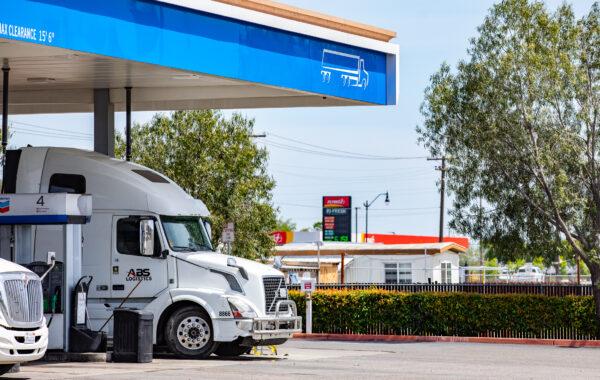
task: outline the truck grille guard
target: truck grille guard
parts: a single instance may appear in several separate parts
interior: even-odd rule
[[[261,339],[282,335],[287,335],[291,336],[294,333],[298,333],[302,331],[302,318],[297,315],[297,308],[295,302],[291,300],[279,300],[276,304],[276,311],[274,316],[254,318],[253,321],[253,329],[252,333],[254,338]],[[286,310],[285,315],[281,316],[281,306],[287,306],[283,309]]]

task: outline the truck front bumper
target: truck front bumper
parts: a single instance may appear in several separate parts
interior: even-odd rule
[[[250,318],[237,319],[231,318],[216,318],[212,320],[215,331],[215,341],[222,342],[230,342],[240,339],[243,341],[242,345],[249,346],[279,344],[292,337],[294,333],[301,333],[302,325],[302,318],[297,315],[297,311],[295,303],[290,300],[283,300],[278,303],[276,310],[280,310],[279,306],[289,305],[287,313],[274,313],[276,314]]]
[[[260,317],[254,318],[253,321],[251,333],[253,339],[257,341],[263,341],[275,339],[290,339],[294,333],[301,332],[302,326],[302,318],[297,315],[297,310],[295,302],[291,300],[281,300],[276,303],[275,308],[276,312],[274,316]],[[282,306],[288,306],[286,314],[282,316],[280,312]]]
[[[18,363],[37,360],[44,356],[48,343],[48,330],[45,324],[35,330],[27,331],[23,331],[13,330],[0,325],[0,364]],[[26,339],[26,335],[29,335],[33,341],[32,343],[25,343]]]
[[[259,342],[283,340],[291,338],[294,333],[301,332],[302,326],[302,318],[297,315],[297,311],[295,303],[290,300],[280,300],[276,306],[276,310],[280,310],[280,306],[288,306],[288,311],[285,313],[276,312],[275,314],[262,317],[257,317],[250,319],[239,319],[235,321],[238,333],[235,337],[239,336],[244,338],[248,338],[255,342]]]

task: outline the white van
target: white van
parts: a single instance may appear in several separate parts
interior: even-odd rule
[[[530,264],[526,265],[520,267],[515,273],[512,277],[512,281],[515,282],[541,283],[545,281],[545,276],[543,272],[539,267]]]
[[[289,300],[283,274],[271,267],[252,261],[216,253],[211,245],[205,222],[208,211],[202,202],[191,197],[175,183],[161,174],[140,165],[115,159],[93,152],[75,149],[26,147],[9,156],[8,168],[16,168],[5,176],[17,193],[87,193],[93,196],[93,211],[90,223],[82,226],[82,274],[94,277],[89,294],[88,312],[92,328],[100,328],[120,303],[127,298],[123,306],[147,310],[154,314],[154,344],[167,346],[173,353],[190,358],[204,358],[214,353],[225,356],[241,355],[254,345],[281,344],[301,329],[301,318],[297,316],[295,304]],[[33,235],[33,261],[45,260],[46,251],[56,251],[58,261],[62,260],[63,242],[57,226],[36,226]],[[112,324],[107,324],[107,333],[112,336]]]

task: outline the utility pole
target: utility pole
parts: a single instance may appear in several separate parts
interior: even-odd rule
[[[447,170],[446,161],[447,157],[445,155],[441,157],[435,157],[426,159],[429,161],[441,161],[441,165],[436,167],[435,169],[441,171],[440,202],[439,230],[439,242],[443,242],[444,232],[444,216],[445,210],[444,206],[445,196],[445,174]]]
[[[358,233],[358,209],[359,211],[360,207],[355,207],[355,242],[357,243],[359,242]]]

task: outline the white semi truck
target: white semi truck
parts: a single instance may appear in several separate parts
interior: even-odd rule
[[[190,358],[205,358],[213,353],[224,356],[236,356],[248,351],[252,346],[281,344],[301,329],[301,318],[297,316],[296,306],[288,297],[283,274],[274,268],[252,261],[216,253],[211,245],[206,221],[209,212],[201,201],[194,199],[170,179],[145,167],[84,150],[61,148],[27,147],[8,155],[4,182],[17,193],[63,193],[92,194],[93,210],[90,222],[82,227],[82,274],[94,277],[88,298],[88,315],[91,329],[98,329],[111,317],[113,310],[126,300],[123,306],[151,311],[154,316],[154,344],[165,346],[178,356]],[[31,245],[34,261],[44,260],[48,251],[56,251],[56,259],[60,261],[64,243],[58,226],[34,226]],[[112,336],[112,323],[105,328]]]
[[[9,371],[14,364],[37,360],[44,356],[48,343],[48,332],[43,313],[42,288],[40,278],[33,272],[21,266],[6,260],[0,259],[0,375]]]

